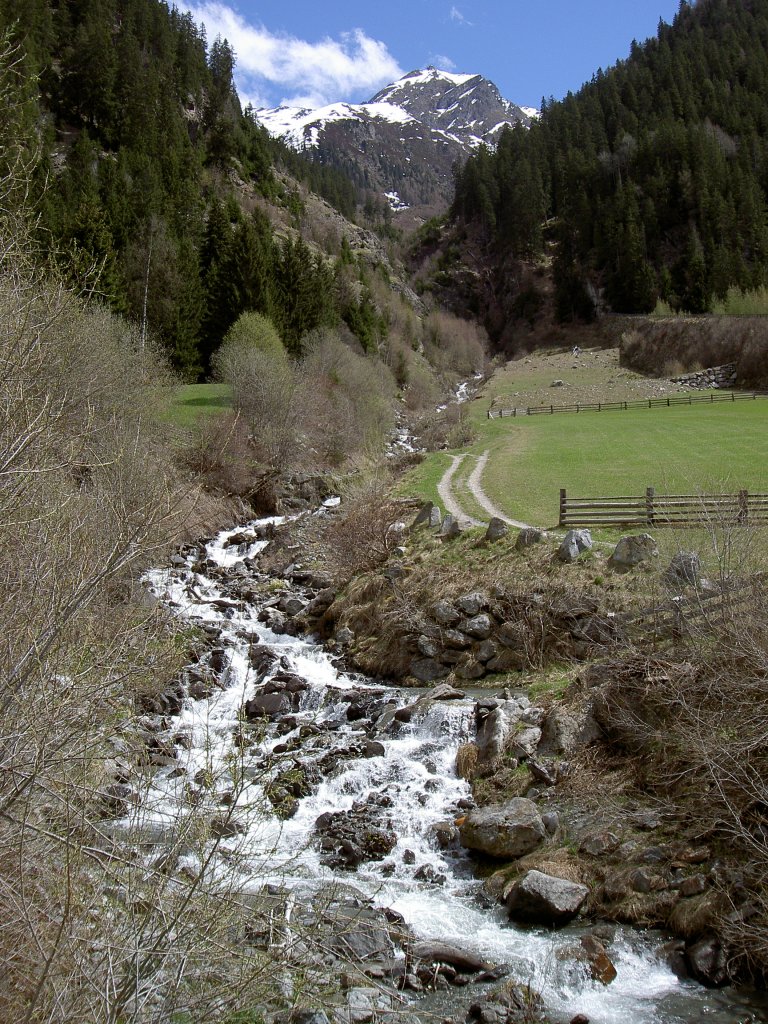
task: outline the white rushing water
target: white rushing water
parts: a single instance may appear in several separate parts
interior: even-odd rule
[[[232,814],[244,831],[221,842],[221,857],[236,856],[244,890],[258,890],[267,883],[312,890],[335,880],[354,885],[381,906],[400,912],[417,937],[442,940],[470,950],[494,963],[511,965],[513,976],[541,991],[547,1006],[565,1020],[580,1012],[596,1024],[672,1024],[700,1020],[719,1021],[758,1020],[758,1016],[738,1016],[723,1003],[723,997],[678,979],[655,952],[654,943],[637,932],[621,931],[609,950],[619,975],[608,988],[589,979],[583,967],[557,951],[578,943],[578,932],[519,929],[509,923],[502,908],[490,909],[478,896],[481,884],[473,877],[470,858],[461,851],[443,851],[435,844],[433,826],[457,815],[457,802],[470,796],[468,785],[454,774],[457,746],[471,738],[474,718],[471,700],[435,704],[422,720],[377,737],[385,746],[384,756],[344,760],[341,755],[353,739],[366,740],[356,723],[347,721],[344,690],[382,692],[382,686],[337,671],[324,649],[307,640],[275,635],[257,620],[259,608],[228,600],[219,583],[202,573],[178,568],[150,573],[152,592],[191,622],[223,631],[217,645],[226,649],[225,687],[203,700],[186,699],[172,731],[183,740],[176,765],[158,769],[146,800],[132,813],[156,834],[190,813],[189,790],[204,778],[219,797],[232,792]],[[361,864],[356,872],[335,870],[322,863],[320,850],[311,841],[314,822],[323,812],[349,809],[372,793],[392,799],[381,813],[397,832],[397,845],[383,861]],[[289,727],[266,729],[250,747],[235,744],[243,705],[254,693],[256,674],[248,659],[252,643],[268,645],[281,658],[278,667],[308,682]],[[295,815],[284,822],[273,814],[264,792],[264,759],[279,744],[290,746],[302,727],[319,727],[296,755],[304,764],[339,751],[336,770],[300,801]],[[207,545],[207,557],[218,566],[230,567],[264,549],[266,540],[235,546],[226,543],[237,531],[226,531]],[[446,879],[441,885],[416,877],[426,864]],[[391,698],[400,706],[414,701],[414,692],[391,691]]]

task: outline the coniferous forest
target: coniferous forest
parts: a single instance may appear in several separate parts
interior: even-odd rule
[[[300,240],[276,240],[266,218],[258,208],[247,214],[236,200],[232,175],[266,199],[300,212],[301,200],[273,172],[280,165],[347,216],[354,215],[358,197],[354,186],[336,171],[305,161],[268,136],[249,109],[242,110],[232,81],[236,57],[226,40],[208,41],[191,16],[156,0],[31,0],[21,5],[12,0],[0,0],[0,30],[8,31],[19,52],[18,88],[26,92],[27,127],[37,134],[34,177],[41,244],[57,254],[72,287],[87,292],[93,289],[114,311],[127,314],[162,339],[174,367],[189,379],[209,369],[210,356],[243,309],[256,310],[272,317],[290,350],[295,352],[304,333],[367,313],[347,305],[336,295],[329,267]]]
[[[495,153],[482,148],[457,174],[452,216],[493,242],[498,258],[536,258],[553,242],[557,313],[562,321],[593,318],[600,304],[616,312],[648,313],[660,298],[676,310],[704,313],[733,286],[745,290],[763,286],[768,278],[768,4],[765,0],[699,0],[695,5],[682,1],[673,25],[660,24],[657,37],[632,45],[630,56],[606,72],[599,70],[581,90],[559,102],[543,100],[540,121],[529,129],[505,129]]]

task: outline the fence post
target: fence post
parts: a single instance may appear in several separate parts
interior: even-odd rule
[[[654,503],[655,489],[649,486],[646,490],[646,514],[648,525],[654,525]]]
[[[560,492],[559,521],[559,526],[564,526],[567,509],[566,489],[561,487]]]
[[[733,402],[735,402],[735,394],[733,391],[731,395],[732,401]]]
[[[551,414],[554,414],[554,409],[552,404],[550,408]]]
[[[746,524],[748,521],[748,489],[741,489],[738,494],[738,508],[737,521],[742,524]]]

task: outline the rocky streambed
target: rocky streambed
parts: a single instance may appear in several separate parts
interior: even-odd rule
[[[534,869],[511,881],[492,869],[548,846],[559,819],[533,791],[491,810],[475,807],[469,784],[456,771],[492,751],[510,729],[543,794],[553,782],[550,768],[535,758],[545,714],[520,693],[469,697],[445,683],[414,693],[343,671],[334,653],[290,631],[297,613],[321,614],[335,598],[328,581],[295,571],[293,592],[266,599],[258,560],[276,521],[264,519],[185,550],[148,578],[154,594],[207,638],[199,659],[142,720],[153,780],[140,798],[127,786],[112,793],[115,826],[145,835],[150,857],[162,852],[165,831],[177,833],[186,820],[205,821],[212,855],[254,911],[242,939],[255,949],[279,949],[283,999],[341,1024],[441,1018],[499,1024],[536,1020],[647,1024],[705,1020],[732,1024],[763,1019],[756,1005],[679,978],[664,955],[662,937],[602,924],[590,916],[589,887]],[[194,876],[205,853],[189,847],[174,866]],[[323,997],[300,995],[289,967],[301,963],[303,984]]]

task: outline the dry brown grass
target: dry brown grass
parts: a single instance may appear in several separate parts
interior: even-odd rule
[[[670,375],[668,367],[673,364],[679,373],[687,373],[703,367],[711,367],[733,362],[737,364],[739,386],[754,388],[768,387],[768,335],[765,316],[729,316],[681,317],[633,319],[631,327],[623,333],[621,341],[621,365],[655,376]]]

